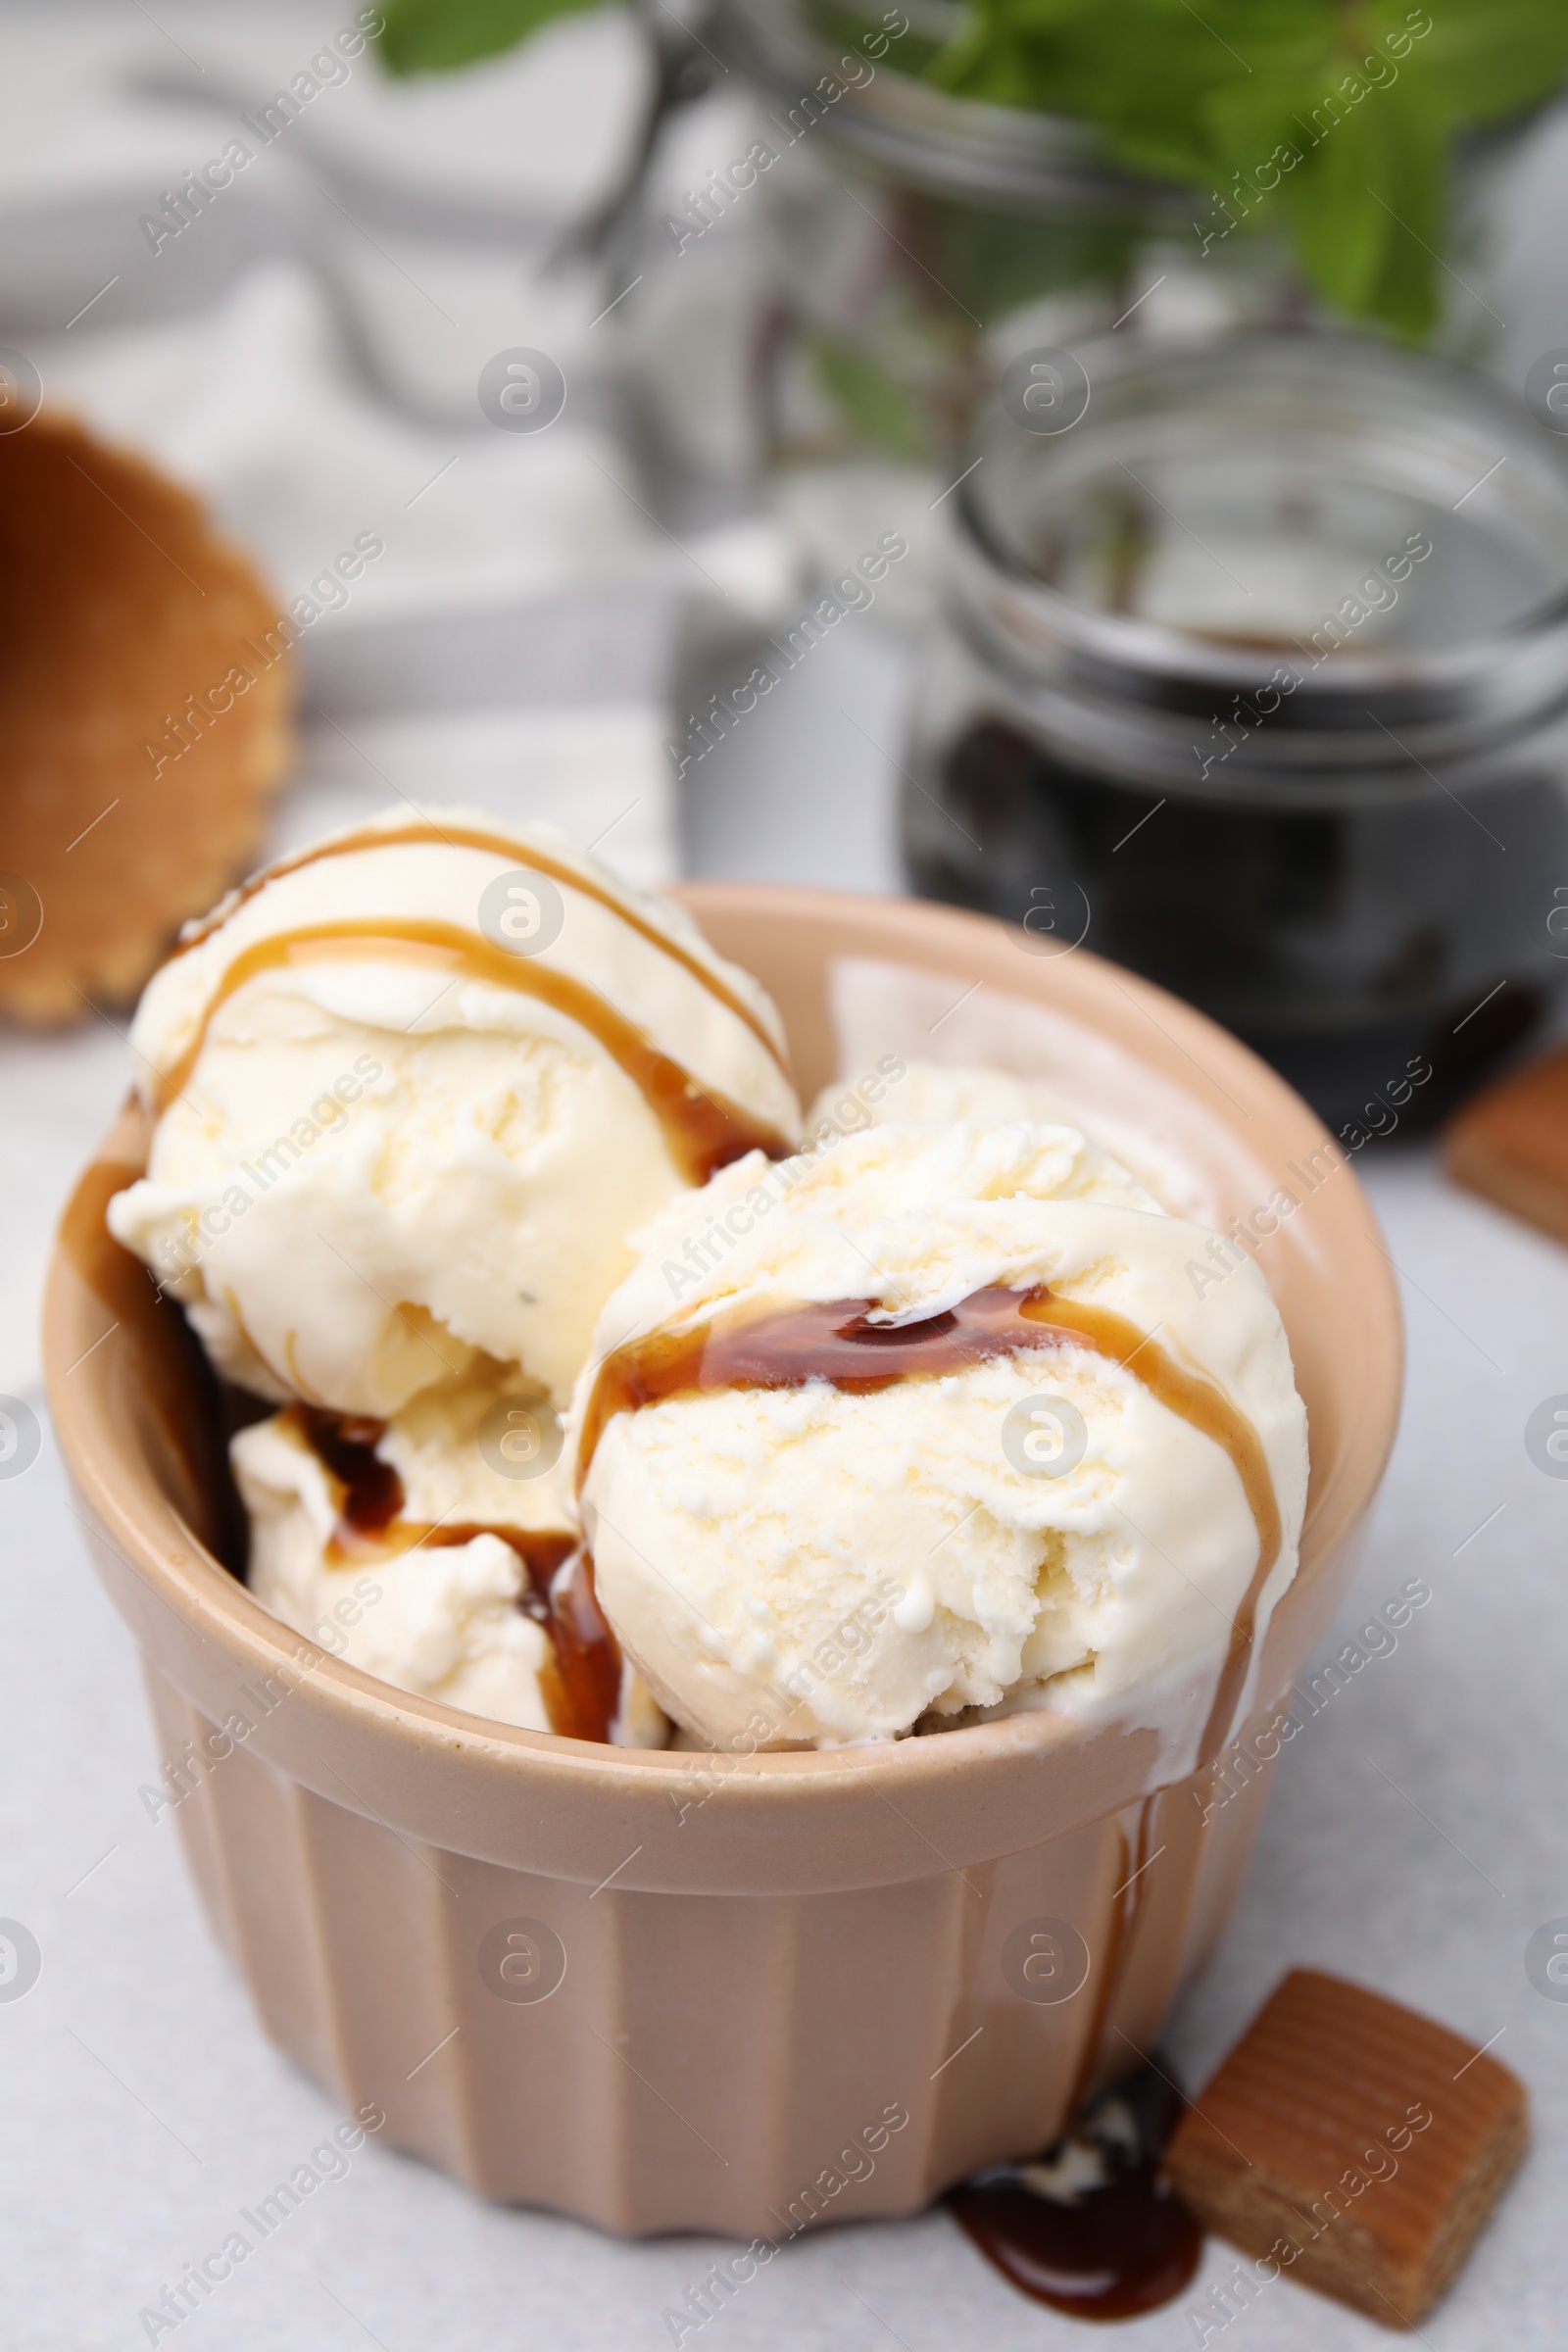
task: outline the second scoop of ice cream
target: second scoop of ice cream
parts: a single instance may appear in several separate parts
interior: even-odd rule
[[[1203,1230],[1172,1216],[1075,1130],[987,1120],[879,1128],[771,1170],[760,1157],[732,1166],[660,1219],[599,1327],[604,1359],[580,1381],[570,1426],[601,1603],[624,1647],[669,1713],[713,1745],[853,1742],[1042,1703],[1156,1730],[1161,1770],[1183,1772],[1222,1739],[1247,1699],[1270,1611],[1295,1572],[1307,1480],[1305,1426],[1280,1315],[1250,1262],[1215,1284]]]

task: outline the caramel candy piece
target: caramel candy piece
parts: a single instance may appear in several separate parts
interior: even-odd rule
[[[1449,2285],[1528,2144],[1528,2094],[1508,2069],[1433,2021],[1350,1983],[1315,1971],[1296,1970],[1287,1977],[1179,2125],[1167,2154],[1167,2171],[1178,2193],[1207,2227],[1261,2262],[1259,2280],[1284,2273],[1390,2326],[1414,2326]]]
[[[1480,1096],[1449,1124],[1445,1141],[1445,1164],[1455,1181],[1561,1241],[1568,1242],[1568,1049],[1536,1062]]]

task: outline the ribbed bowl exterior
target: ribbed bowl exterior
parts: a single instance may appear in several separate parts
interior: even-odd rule
[[[605,1748],[490,1724],[378,1684],[270,1618],[202,1544],[203,1504],[154,1408],[157,1370],[122,1296],[109,1298],[79,1254],[83,1221],[100,1231],[105,1163],[137,1165],[147,1121],[129,1109],[87,1175],[51,1273],[44,1344],[56,1427],[90,1522],[97,1569],[143,1651],[167,1795],[218,1937],[243,1972],[269,2035],[352,2110],[378,2103],[389,2138],[490,2197],[551,2208],[622,2232],[706,2229],[776,2243],[818,2221],[909,2213],[978,2166],[1048,2144],[1085,2090],[1133,2067],[1222,1933],[1268,1783],[1267,1702],[1213,1767],[1157,1792],[1154,1736],[1034,1714],[875,1748],[726,1758]],[[1020,954],[1001,925],[928,906],[710,884],[687,895],[716,944],[757,970],[781,1004],[806,1090],[832,1074],[826,976],[835,956],[875,956],[1045,1004],[1181,1085],[1212,1084],[1193,1112],[1221,1197],[1247,1208],[1266,1172],[1326,1147],[1313,1115],[1244,1049],[1183,1005],[1086,955],[1047,963]],[[1271,1619],[1254,1689],[1282,1694],[1342,1598],[1396,1420],[1401,1350],[1392,1283],[1352,1172],[1343,1165],[1299,1206],[1269,1268],[1312,1428],[1313,1475],[1299,1575]]]
[[[672,1894],[577,1884],[417,1843],[237,1747],[189,1781],[174,1810],[217,1936],[244,1972],[268,2034],[352,2112],[371,2100],[386,2112],[388,2136],[493,2199],[555,2208],[622,2232],[706,2229],[778,2240],[823,2216],[907,2214],[983,2163],[1049,2143],[1076,2087],[1126,2071],[1152,2042],[1173,1999],[1213,1948],[1241,1878],[1267,1782],[1263,1768],[1227,1803],[1211,1770],[1140,1804],[1015,1854],[877,1887],[813,1894]],[[1096,1957],[1080,1989],[1062,2001],[1029,1999],[1004,1972],[1004,1944],[1020,1926],[1049,1918],[1073,1925]],[[558,1987],[538,2002],[500,1996],[476,1957],[489,1932],[516,1920],[544,1923],[568,1962]],[[165,1757],[202,1756],[214,1728],[151,1666],[148,1687]]]

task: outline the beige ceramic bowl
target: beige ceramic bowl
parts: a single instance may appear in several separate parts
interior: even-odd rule
[[[176,1815],[216,1934],[245,1973],[267,2032],[350,2109],[378,2100],[391,2137],[489,2196],[558,2209],[623,2231],[699,2228],[777,2238],[809,2218],[906,2214],[975,2167],[1049,2142],[1076,2092],[1128,2067],[1216,1944],[1244,1867],[1266,1777],[1210,1806],[1211,1772],[1147,1798],[1148,1735],[1086,1734],[1041,1713],[865,1750],[719,1758],[612,1749],[501,1727],[394,1690],[287,1631],[220,1563],[189,1433],[201,1423],[193,1346],[133,1262],[98,1242],[102,1200],[140,1163],[146,1125],[127,1111],[78,1193],[53,1271],[45,1324],[49,1388],[60,1441],[92,1520],[99,1573],[140,1644]],[[716,946],[757,972],[782,1007],[806,1096],[834,1073],[827,981],[838,958],[873,956],[1042,1005],[1113,1046],[1187,1104],[1189,1146],[1221,1202],[1247,1212],[1326,1143],[1313,1114],[1249,1052],[1185,1005],[1086,954],[1039,958],[998,923],[926,906],[780,888],[704,884],[684,896]],[[1299,1575],[1269,1626],[1255,1722],[1262,1722],[1339,1604],[1396,1421],[1401,1347],[1390,1272],[1356,1178],[1343,1165],[1319,1182],[1263,1251],[1311,1420],[1312,1480]]]

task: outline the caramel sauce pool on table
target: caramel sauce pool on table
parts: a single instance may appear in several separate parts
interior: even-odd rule
[[[1166,2183],[1161,2171],[1162,2154],[1185,2102],[1167,2073],[1152,2064],[1094,2104],[1116,2098],[1132,2110],[1138,2146],[1109,2152],[1102,2185],[1085,2190],[1075,2203],[1061,2203],[1037,2193],[1009,2167],[949,2190],[946,2201],[967,2235],[1008,2281],[1033,2298],[1075,2318],[1097,2321],[1128,2320],[1167,2305],[1188,2286],[1197,2269],[1204,2239],[1201,2226]]]

